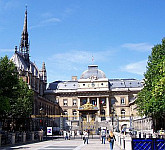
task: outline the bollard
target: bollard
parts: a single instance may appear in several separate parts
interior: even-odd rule
[[[12,143],[14,146],[15,142],[15,133],[12,133]]]
[[[125,137],[125,148],[124,146],[125,150],[132,150],[132,138],[130,136],[126,136],[128,137]]]
[[[124,142],[124,137],[125,136],[121,135],[121,149],[124,149],[125,144],[124,146],[125,142],[124,144],[125,140]]]
[[[26,134],[27,133],[23,132],[23,143],[27,142],[26,141]]]
[[[34,132],[31,133],[32,137],[31,136],[32,140],[33,142],[34,140]]]
[[[2,134],[0,134],[0,148],[1,146],[1,140]]]
[[[38,133],[39,137],[39,141],[43,141],[43,131],[39,131]]]

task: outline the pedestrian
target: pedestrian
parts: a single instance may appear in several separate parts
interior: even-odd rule
[[[108,140],[110,144],[110,150],[113,150],[114,140],[116,141],[115,137],[112,131],[110,131],[110,133],[108,137]]]
[[[65,140],[68,140],[68,132],[66,130],[65,136]]]
[[[104,128],[101,132],[102,144],[105,144],[106,132],[106,130]]]
[[[88,145],[88,132],[84,130],[83,135],[84,144],[87,143]]]

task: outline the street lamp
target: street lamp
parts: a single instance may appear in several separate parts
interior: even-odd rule
[[[130,119],[130,129],[134,128],[133,127],[133,114],[131,114]]]
[[[41,118],[40,122],[41,124],[41,129],[43,129],[43,112],[44,114],[43,109],[41,106],[40,110]]]
[[[119,132],[119,119],[117,115],[118,114],[115,114],[117,125],[116,131]]]
[[[114,119],[113,121],[114,117],[113,119],[115,111],[114,107],[113,106],[111,111],[112,113],[112,121],[113,131],[114,129],[113,123]]]

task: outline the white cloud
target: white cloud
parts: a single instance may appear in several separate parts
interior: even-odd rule
[[[0,49],[0,52],[14,52],[14,49]]]
[[[30,26],[30,29],[36,28],[40,27],[47,26],[52,23],[57,23],[62,21],[58,18],[54,17],[50,18],[44,19],[37,24],[35,25]]]
[[[146,70],[147,62],[147,60],[142,60],[144,61],[141,61],[133,63],[128,64],[122,68],[121,69],[122,71],[126,71],[127,72],[136,74],[143,75]]]
[[[60,22],[62,21],[58,18],[53,17],[42,21],[41,23],[49,23]]]
[[[14,0],[6,1],[0,0],[0,11],[8,11],[9,10],[18,8],[20,4],[19,5],[19,1]]]
[[[131,50],[142,51],[140,52],[150,51],[153,46],[153,45],[146,43],[126,43],[122,45],[122,47],[127,48]]]
[[[71,50],[73,51],[68,51],[70,52],[56,54],[49,58],[49,60],[62,64],[88,64],[92,62],[92,55],[94,58],[94,62],[100,61],[104,61],[108,60],[108,58],[112,53],[112,51],[108,51],[94,52],[95,53],[88,51],[83,51]]]
[[[109,60],[109,57],[112,56],[113,51],[104,51],[94,52],[82,50],[81,51],[75,50],[70,50],[72,51],[58,53],[54,55],[53,55],[46,61],[47,63],[47,68],[51,68],[52,72],[50,73],[49,71],[49,80],[54,81],[52,80],[70,79],[72,75],[76,75],[79,76],[83,71],[87,69],[87,66],[91,64],[97,64],[101,62],[106,62],[106,64]],[[92,62],[92,57],[93,55],[94,59],[93,63]]]

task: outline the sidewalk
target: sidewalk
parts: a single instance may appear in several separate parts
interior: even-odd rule
[[[82,139],[75,139],[67,140],[61,139],[57,139],[55,140],[47,141],[36,143],[23,145],[19,146],[15,146],[11,147],[2,148],[2,150],[9,150],[13,149],[26,150],[26,149],[29,150],[97,150],[109,150],[110,148],[109,143],[110,142],[106,141],[106,144],[101,144],[101,143],[100,139],[89,139],[89,144],[84,144]],[[121,150],[118,146],[114,144],[114,150]]]

